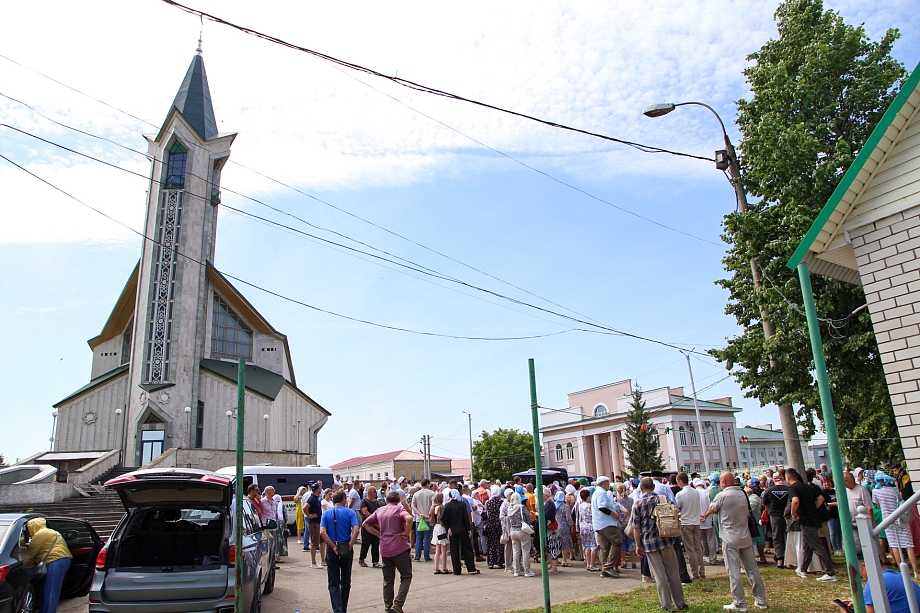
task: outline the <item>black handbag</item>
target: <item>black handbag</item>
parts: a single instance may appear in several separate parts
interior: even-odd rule
[[[760,535],[760,531],[758,521],[758,519],[754,516],[748,495],[742,490],[746,500],[749,511],[747,524],[749,529],[750,534],[752,539],[758,538]]]

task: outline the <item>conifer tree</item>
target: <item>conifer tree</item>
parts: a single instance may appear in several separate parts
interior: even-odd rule
[[[633,476],[638,476],[639,472],[654,470],[664,470],[665,466],[660,449],[657,430],[650,422],[650,413],[646,408],[641,388],[637,386],[629,403],[630,409],[626,415],[626,429],[624,439],[624,444],[629,473]]]

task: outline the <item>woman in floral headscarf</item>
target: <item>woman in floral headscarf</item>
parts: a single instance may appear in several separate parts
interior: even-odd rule
[[[487,545],[487,563],[489,569],[503,568],[506,562],[504,555],[505,546],[501,541],[503,532],[500,514],[502,504],[504,500],[500,486],[492,485],[489,492],[490,496],[485,505],[486,510],[485,533]]]
[[[554,497],[556,512],[556,520],[558,525],[557,532],[560,541],[561,561],[560,565],[564,567],[571,567],[569,560],[573,557],[573,553],[574,546],[571,534],[573,524],[571,507],[565,502],[566,494],[562,491],[557,491]]]

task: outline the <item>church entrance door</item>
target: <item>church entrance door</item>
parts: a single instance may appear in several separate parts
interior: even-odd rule
[[[165,430],[146,430],[142,432],[142,461],[141,466],[145,465],[163,453],[165,437]]]

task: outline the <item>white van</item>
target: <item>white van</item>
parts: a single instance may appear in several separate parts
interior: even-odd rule
[[[292,527],[296,522],[296,515],[294,497],[299,487],[306,486],[312,482],[321,482],[323,488],[331,487],[333,482],[333,474],[331,469],[315,465],[300,467],[287,467],[267,465],[244,466],[244,490],[252,483],[257,484],[262,491],[268,486],[274,487],[275,493],[281,496],[284,507],[286,523]],[[215,472],[225,475],[236,476],[236,466],[227,466]]]

